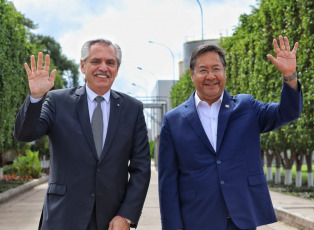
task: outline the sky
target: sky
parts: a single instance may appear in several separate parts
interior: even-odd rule
[[[149,96],[157,80],[178,80],[179,76],[178,63],[183,60],[183,44],[188,41],[200,40],[203,32],[205,39],[217,39],[223,36],[231,36],[241,14],[251,14],[252,7],[256,7],[256,0],[199,0],[203,13],[203,29],[202,31],[201,8],[196,0],[11,0],[18,11],[33,21],[38,27],[31,32],[52,37],[61,45],[63,54],[78,64],[80,59],[80,51],[83,44],[88,40],[99,38],[106,38],[119,45],[122,50],[122,63],[118,75],[112,88],[134,96]],[[83,85],[83,74],[79,80]],[[171,51],[175,55],[172,59]],[[173,78],[173,68],[175,73]],[[154,43],[147,42],[152,40]]]

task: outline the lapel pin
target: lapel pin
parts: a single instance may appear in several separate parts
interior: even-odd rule
[[[117,104],[118,108],[120,105],[121,104]]]
[[[227,104],[224,106],[227,108],[231,107]]]

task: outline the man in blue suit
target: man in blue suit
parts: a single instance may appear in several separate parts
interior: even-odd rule
[[[201,229],[212,230],[253,230],[258,226],[268,224],[276,221],[276,219],[263,170],[260,152],[260,134],[276,129],[296,119],[300,116],[302,108],[302,97],[301,86],[297,79],[296,68],[296,57],[298,42],[290,52],[289,40],[285,37],[279,36],[280,47],[275,38],[273,42],[277,58],[270,55],[266,55],[282,74],[284,83],[282,90],[280,103],[266,103],[256,100],[250,95],[241,94],[236,96],[230,95],[225,89],[226,78],[224,53],[219,47],[212,45],[201,45],[192,53],[190,65],[191,78],[196,90],[188,100],[165,115],[160,136],[159,163],[159,194],[162,225],[162,230],[176,230],[180,229],[191,230]]]

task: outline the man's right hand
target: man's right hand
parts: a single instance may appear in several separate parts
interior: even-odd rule
[[[43,70],[43,53],[39,51],[38,58],[37,67],[36,69],[35,57],[33,54],[31,57],[31,70],[26,62],[24,65],[25,69],[27,73],[28,77],[30,91],[33,98],[38,99],[42,97],[54,86],[54,81],[56,72],[55,68],[51,73],[49,77],[49,74],[50,56],[47,54],[45,58],[45,65]]]

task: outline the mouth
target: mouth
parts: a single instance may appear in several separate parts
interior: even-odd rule
[[[206,82],[208,83],[203,83],[204,86],[209,86],[210,87],[215,86],[220,84],[217,82]]]
[[[103,75],[96,75],[97,77],[105,79],[106,78],[111,78],[109,76]]]
[[[92,75],[103,79],[110,78],[112,77],[110,73],[108,72],[98,71],[96,72]]]

